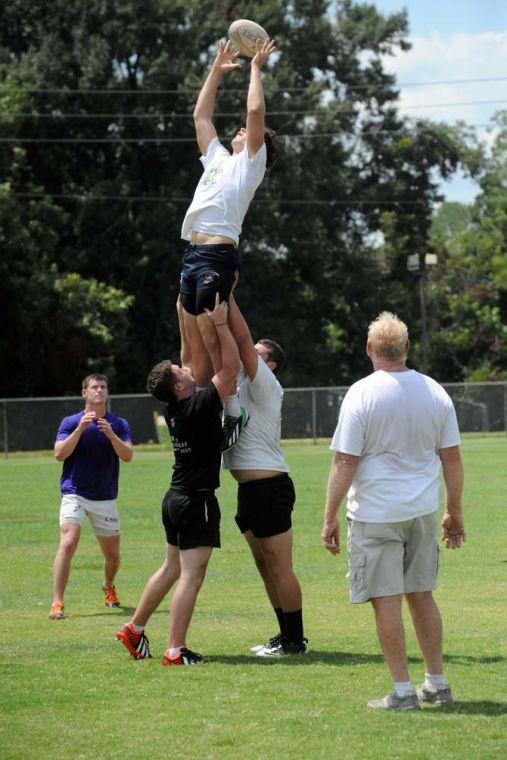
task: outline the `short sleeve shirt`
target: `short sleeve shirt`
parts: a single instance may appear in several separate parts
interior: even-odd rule
[[[254,156],[250,158],[246,147],[238,154],[231,154],[215,137],[209,144],[206,155],[200,157],[204,170],[195,192],[194,197],[184,219],[181,234],[183,239],[190,240],[193,231],[199,231],[204,233],[229,237],[238,244],[244,218],[257,188],[262,181],[266,167],[266,147],[264,143]]]
[[[62,494],[77,494],[91,500],[99,501],[116,499],[118,492],[119,468],[119,459],[112,445],[105,435],[99,429],[95,420],[83,432],[72,454],[64,460],[60,484]],[[113,431],[122,441],[131,441],[132,437],[128,423],[124,418],[114,416],[108,412],[104,417],[110,424]],[[60,424],[56,437],[57,441],[65,440],[78,426],[84,411],[64,418]]]
[[[351,386],[342,403],[337,427],[331,443],[332,450],[362,457],[348,493],[348,517],[366,522],[400,522],[437,511],[439,503],[439,478],[440,468],[439,449],[459,445],[460,438],[456,415],[451,399],[443,388],[433,379],[412,370],[402,372],[377,371]]]
[[[224,468],[232,470],[270,470],[288,473],[289,469],[280,447],[281,427],[281,413],[283,398],[283,390],[275,375],[259,356],[256,375],[251,381],[243,371],[239,378],[239,392],[240,404],[248,410],[249,416],[248,422],[235,446],[223,456]]]
[[[219,487],[219,474],[221,458],[222,424],[222,402],[214,384],[210,383],[207,388],[197,391],[191,396],[166,407],[165,417],[169,430],[175,458],[171,483],[171,488],[185,490],[213,490]]]

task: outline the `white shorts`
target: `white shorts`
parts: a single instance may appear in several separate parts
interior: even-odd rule
[[[87,515],[91,523],[96,536],[107,537],[120,534],[120,524],[115,499],[100,501],[91,500],[76,494],[63,494],[60,511],[60,525],[68,523],[76,523],[82,526]]]

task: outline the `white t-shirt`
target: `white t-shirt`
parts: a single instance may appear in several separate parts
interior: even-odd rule
[[[242,370],[238,379],[240,404],[248,410],[249,416],[248,424],[242,431],[237,443],[230,451],[223,453],[223,467],[230,470],[270,470],[289,473],[289,469],[280,448],[281,424],[281,410],[283,398],[283,389],[273,373],[259,356],[256,375],[252,381]]]
[[[451,399],[443,388],[434,380],[413,370],[401,372],[376,371],[351,386],[342,403],[338,423],[330,448],[336,451],[362,457],[348,493],[347,517],[365,522],[399,522],[434,512],[438,509],[440,460],[437,450],[461,444],[456,415]]]
[[[191,204],[187,211],[182,225],[181,238],[190,241],[193,230],[213,235],[221,235],[232,239],[238,244],[244,218],[257,188],[263,179],[266,167],[266,147],[264,143],[253,157],[249,158],[246,146],[239,154],[232,155],[215,137],[209,144],[206,155],[199,157],[205,169],[198,184]]]

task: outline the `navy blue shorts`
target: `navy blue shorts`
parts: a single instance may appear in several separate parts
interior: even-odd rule
[[[240,269],[241,261],[241,255],[233,244],[208,244],[206,245],[190,245],[186,248],[182,260],[182,267],[180,283],[180,299],[184,309],[189,313],[195,315],[203,313],[205,309],[214,310],[216,293],[220,293],[220,301],[228,300],[235,277],[236,272]]]

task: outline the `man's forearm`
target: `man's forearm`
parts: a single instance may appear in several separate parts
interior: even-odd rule
[[[194,111],[194,119],[202,118],[211,119],[213,115],[217,91],[223,75],[213,67],[209,73],[198,97]]]
[[[232,374],[236,374],[239,370],[240,364],[238,349],[237,345],[232,335],[227,322],[215,324],[220,344],[221,357],[223,370]]]
[[[241,345],[246,343],[250,344],[253,343],[250,330],[232,294],[230,294],[229,301],[228,320],[230,330],[237,344],[241,347]]]
[[[443,470],[444,479],[446,490],[446,511],[452,514],[461,514],[462,510],[462,497],[464,481],[464,474],[461,460],[451,465],[444,465]]]
[[[133,452],[131,444],[123,441],[114,433],[113,436],[109,439],[112,446],[115,452],[121,460],[127,462],[131,460],[133,455]]]
[[[265,112],[265,106],[264,95],[260,68],[256,66],[252,66],[251,69],[250,83],[247,98],[247,112]]]
[[[75,449],[81,436],[82,431],[77,427],[69,436],[62,441],[57,441],[55,444],[55,456],[58,461],[63,461],[71,455]]]
[[[359,457],[353,457],[350,455],[344,455],[339,458],[336,457],[331,466],[328,482],[325,514],[324,516],[327,521],[335,518],[344,499],[349,489],[356,471]]]

